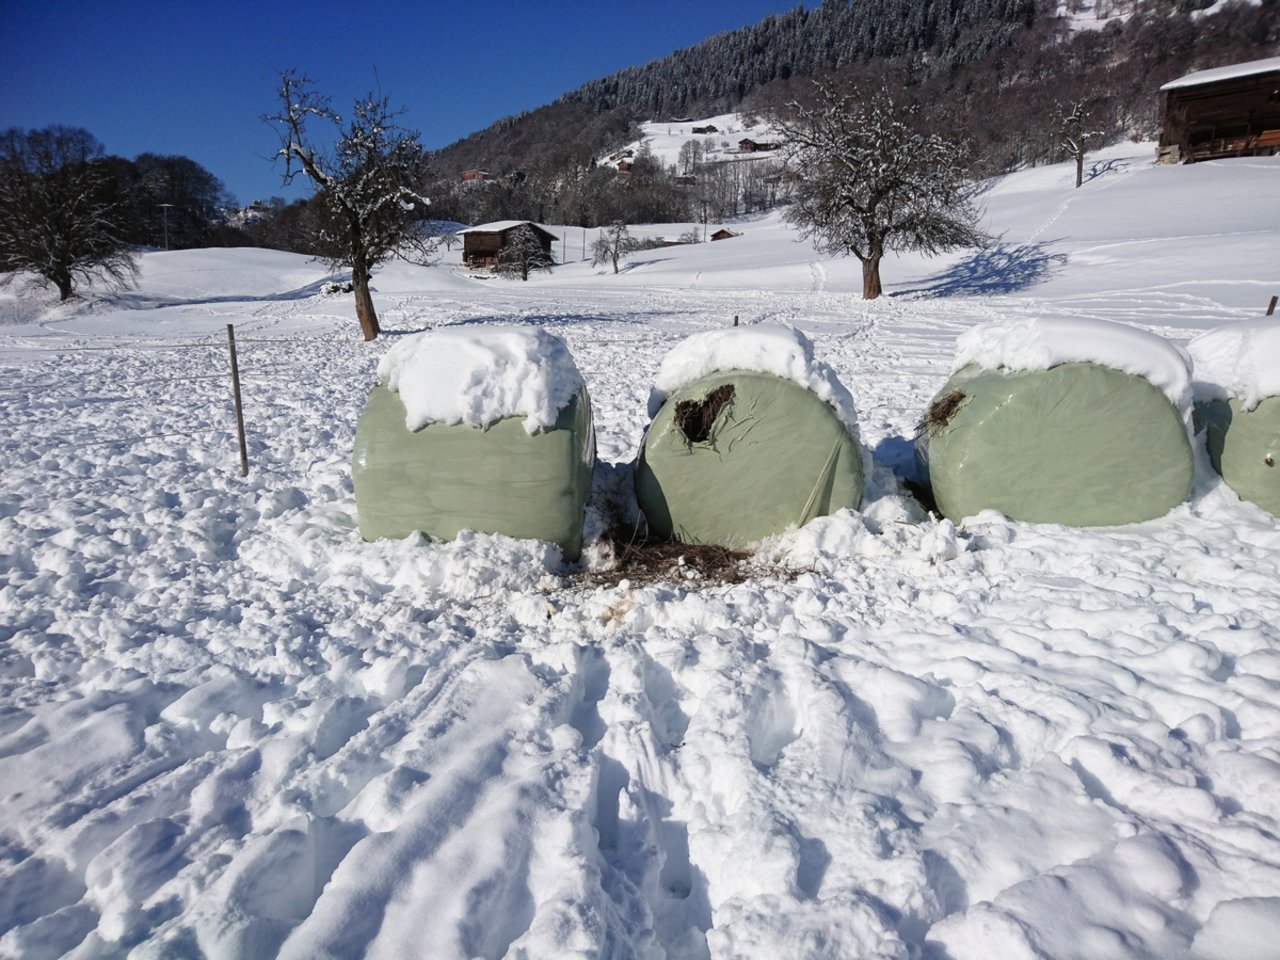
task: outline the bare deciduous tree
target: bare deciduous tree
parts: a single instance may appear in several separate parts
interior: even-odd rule
[[[1076,162],[1075,188],[1079,188],[1083,181],[1083,168],[1088,142],[1100,135],[1099,131],[1088,129],[1086,125],[1089,118],[1089,113],[1084,100],[1075,100],[1058,106],[1059,133],[1062,145]]]
[[[316,186],[316,200],[322,207],[320,247],[333,263],[350,267],[357,314],[365,340],[375,339],[381,329],[368,287],[374,266],[396,256],[420,262],[431,253],[435,245],[420,223],[429,201],[419,193],[428,176],[427,162],[417,132],[400,127],[395,120],[402,112],[390,110],[386,96],[370,94],[355,102],[351,119],[345,122],[331,107],[328,99],[314,92],[309,79],[290,71],[282,73],[278,95],[281,112],[263,119],[275,126],[281,139],[277,157],[284,160],[283,182],[289,183],[301,172]],[[332,126],[337,138],[329,150],[307,128],[313,118]]]
[[[785,215],[822,253],[853,254],[862,263],[864,299],[881,296],[880,262],[887,251],[912,250],[931,255],[953,248],[983,244],[991,238],[977,226],[980,214],[964,172],[965,154],[963,146],[936,133],[922,133],[911,126],[914,109],[896,101],[884,88],[868,97],[855,92],[843,94],[824,84],[812,108],[791,103],[792,117],[780,122],[792,168],[798,176],[794,202]]]
[[[100,143],[84,129],[52,126],[39,130],[10,129],[0,136],[0,271],[32,272],[42,284],[55,286],[62,301],[69,299],[78,283],[99,282],[121,287],[129,285],[137,276],[134,255],[121,239],[120,204],[115,202]],[[13,272],[4,281],[13,280]]]
[[[621,259],[638,249],[638,241],[631,237],[627,226],[620,222],[616,222],[603,230],[592,246],[593,266],[610,262],[616,275],[619,271],[619,264]]]

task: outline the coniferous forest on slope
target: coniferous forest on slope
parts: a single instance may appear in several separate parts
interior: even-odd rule
[[[1079,13],[1084,29],[1067,17],[1083,0],[1060,5],[1036,0],[832,0],[810,10],[802,7],[586,84],[544,107],[502,120],[435,153],[437,214],[468,222],[517,216],[591,226],[614,219],[689,219],[694,199],[654,169],[633,169],[628,200],[617,187],[613,171],[594,167],[600,155],[636,139],[640,121],[706,117],[734,110],[765,115],[812,96],[815,80],[827,79],[849,87],[888,87],[920,104],[922,122],[969,142],[973,175],[983,176],[1066,158],[1056,117],[1078,103],[1086,107],[1093,144],[1155,137],[1160,121],[1159,85],[1191,71],[1280,53],[1280,2],[1270,0],[1255,4],[1233,0],[1203,12],[1204,0],[1116,0]],[[483,191],[461,189],[455,181],[462,170],[484,168],[495,180]]]

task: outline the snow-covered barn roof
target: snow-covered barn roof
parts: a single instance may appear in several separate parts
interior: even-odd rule
[[[1164,84],[1160,89],[1164,91],[1177,88],[1194,86],[1271,72],[1280,72],[1280,57],[1273,57],[1194,72]]]
[[[527,225],[551,236],[555,236],[549,229],[531,221],[521,220],[505,220],[482,224],[458,231],[459,235],[486,233],[502,233],[520,226]]]

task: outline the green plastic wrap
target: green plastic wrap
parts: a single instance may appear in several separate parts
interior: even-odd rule
[[[769,374],[729,371],[706,376],[668,395],[646,433],[636,470],[636,492],[652,537],[737,548],[842,508],[856,508],[861,504],[863,478],[860,446],[829,405],[801,385]],[[728,385],[733,393],[706,411],[711,414],[699,429],[677,426],[677,412],[685,404],[697,407]]]
[[[1271,513],[1280,517],[1280,433],[1280,396],[1264,399],[1254,410],[1245,411],[1238,399],[1210,401],[1196,405],[1197,426],[1205,428],[1207,447],[1212,464],[1228,485],[1243,499],[1252,502]]]
[[[1188,497],[1194,477],[1194,456],[1182,418],[1165,395],[1143,378],[1091,363],[1066,363],[1046,371],[1012,373],[969,366],[954,374],[934,398],[917,437],[917,455],[941,514],[956,521],[986,509],[995,509],[1012,519],[1080,526],[1118,525],[1160,517]]]
[[[352,463],[359,527],[363,539],[401,538],[416,530],[438,539],[450,540],[463,529],[559,543],[567,561],[576,560],[580,554],[585,506],[590,490],[595,448],[590,400],[584,388],[560,413],[554,427],[529,436],[522,417],[506,417],[485,428],[433,423],[411,433],[405,426],[406,410],[398,395],[381,384],[372,389],[357,427]]]

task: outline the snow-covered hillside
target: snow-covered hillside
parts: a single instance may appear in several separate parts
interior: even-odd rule
[[[779,142],[779,134],[771,124],[755,118],[747,118],[735,112],[697,120],[687,119],[664,121],[652,121],[641,124],[641,138],[598,159],[601,164],[616,166],[619,162],[631,159],[642,150],[646,150],[665,166],[681,169],[681,153],[687,144],[696,143],[700,149],[699,163],[714,163],[738,161],[751,162],[778,158],[776,153],[743,151],[739,148],[742,140],[751,140],[757,143],[775,144]]]
[[[1127,321],[1176,339],[1259,314],[1280,287],[1280,157],[1155,169],[1147,145],[1100,154],[1079,191],[1067,166],[1032,170],[995,181],[983,195],[999,245],[931,261],[908,255],[885,260],[886,298],[863,303],[856,261],[820,258],[775,216],[734,223],[732,240],[639,252],[618,275],[578,258],[594,236],[557,228],[568,263],[527,283],[471,279],[453,251],[438,267],[389,266],[374,278],[386,338],[363,345],[349,296],[323,296],[324,270],[296,256],[248,250],[146,254],[138,291],[62,307],[0,291],[0,464],[0,957],[409,957],[1254,958],[1274,956],[1280,923],[1280,523],[1202,473],[1190,502],[1147,524],[1087,530],[1015,523],[988,513],[957,527],[924,515],[894,478],[922,410],[950,371],[956,336],[989,318],[1090,317]],[[863,510],[822,519],[763,545],[757,575],[735,586],[690,580],[597,587],[573,579],[550,546],[489,536],[365,543],[357,537],[349,462],[356,420],[380,360],[401,333],[448,324],[534,323],[568,343],[595,405],[602,487],[620,482],[641,440],[650,388],[665,353],[685,336],[732,322],[797,325],[856,399],[862,438],[876,458]],[[226,322],[237,324],[252,472],[239,477],[224,344]],[[677,235],[692,225],[659,225],[635,233]]]

